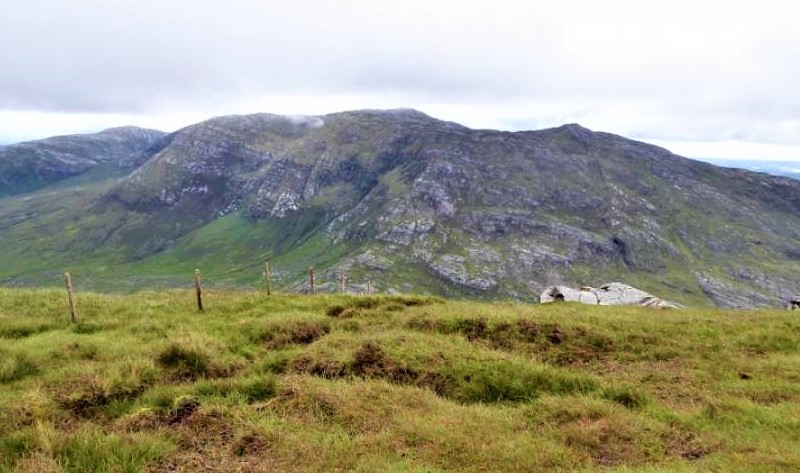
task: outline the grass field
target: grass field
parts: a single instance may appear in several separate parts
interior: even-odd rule
[[[0,472],[351,471],[431,472],[448,471],[622,471],[626,472],[751,471],[800,471],[800,315],[784,311],[747,312],[712,310],[659,311],[637,308],[481,303],[410,296],[278,295],[270,298],[259,292],[208,290],[205,295],[205,313],[195,311],[193,292],[180,290],[123,295],[77,294],[79,323],[69,324],[63,291],[0,289]]]

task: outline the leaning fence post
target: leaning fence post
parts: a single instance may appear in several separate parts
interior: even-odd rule
[[[314,270],[313,266],[309,266],[308,277],[308,284],[311,295],[315,293],[314,276]]]
[[[195,284],[197,301],[198,311],[203,311],[202,297],[202,293],[200,277],[200,270],[196,268],[195,273]]]
[[[264,270],[262,271],[262,275],[264,279],[265,284],[267,293],[267,297],[271,295],[272,278],[271,269],[271,263],[267,260],[264,264]]]
[[[70,314],[70,321],[76,324],[77,318],[76,308],[74,298],[72,280],[70,272],[65,272],[64,275],[65,279],[65,283],[68,297],[68,302]]]

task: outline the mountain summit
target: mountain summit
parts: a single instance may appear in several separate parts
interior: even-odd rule
[[[800,181],[739,170],[726,169],[676,156],[664,149],[572,124],[539,131],[509,132],[471,129],[411,110],[365,110],[302,118],[264,114],[218,117],[164,136],[152,134],[141,165],[120,179],[97,184],[80,191],[62,190],[64,197],[54,209],[31,216],[33,205],[45,206],[39,193],[30,195],[25,206],[14,200],[0,201],[0,237],[18,250],[13,257],[0,256],[1,275],[11,282],[37,281],[71,261],[85,268],[86,279],[99,286],[109,283],[109,266],[131,286],[174,282],[192,267],[207,267],[220,282],[254,283],[262,260],[271,257],[282,287],[302,289],[306,267],[316,265],[321,281],[333,288],[336,273],[344,272],[355,291],[368,281],[383,291],[417,291],[477,297],[533,299],[549,284],[590,285],[605,280],[621,280],[677,302],[742,307],[779,304],[780,296],[797,290],[793,279],[800,269]],[[19,243],[66,226],[72,229],[43,245]],[[72,199],[83,207],[79,213],[67,207]]]

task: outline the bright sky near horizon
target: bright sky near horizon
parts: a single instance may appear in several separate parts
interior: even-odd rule
[[[575,122],[590,128],[651,142],[692,158],[800,160],[800,8],[790,1],[692,0],[649,2],[629,0],[588,1],[488,0],[378,2],[365,0],[137,0],[0,0],[0,142],[10,142],[131,124],[170,131],[216,115],[240,113],[322,114],[351,109],[409,107],[472,127],[514,130],[542,128]]]

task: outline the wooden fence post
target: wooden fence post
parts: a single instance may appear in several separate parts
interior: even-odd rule
[[[314,276],[314,270],[313,266],[309,266],[308,279],[308,284],[311,295],[315,293]]]
[[[368,279],[367,284],[367,295],[372,295],[372,288],[371,283]]]
[[[267,293],[267,296],[271,296],[272,281],[271,266],[270,262],[267,260],[264,264],[264,270],[262,271],[262,275],[264,279],[265,284]]]
[[[342,293],[346,293],[346,277],[344,272],[343,271],[339,273],[340,287]]]
[[[70,319],[71,323],[76,323],[77,319],[76,307],[74,299],[72,280],[71,276],[69,272],[65,272],[64,275],[65,279],[65,283],[68,297],[68,302],[70,314]]]
[[[198,311],[203,311],[202,296],[201,284],[200,277],[200,270],[196,268],[195,273],[195,284],[197,301]]]

